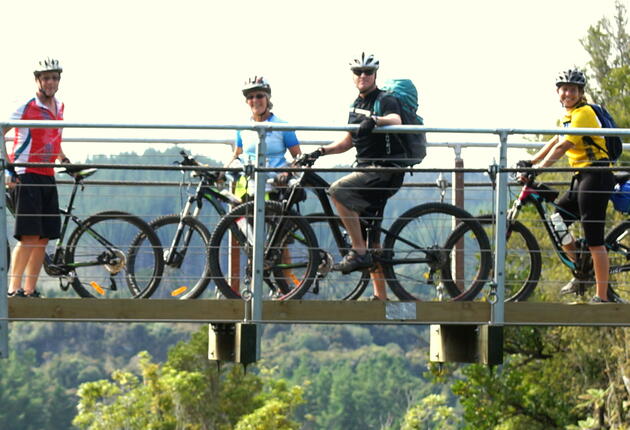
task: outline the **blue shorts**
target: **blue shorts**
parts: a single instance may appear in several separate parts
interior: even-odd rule
[[[61,223],[57,190],[54,177],[32,173],[18,175],[20,181],[12,191],[15,203],[15,225],[14,236],[18,241],[23,236],[39,236],[40,238],[55,239],[59,238]]]

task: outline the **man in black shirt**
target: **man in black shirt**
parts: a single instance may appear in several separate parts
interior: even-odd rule
[[[383,172],[380,167],[396,166],[394,160],[401,157],[404,152],[397,139],[390,139],[390,135],[379,133],[371,133],[375,126],[402,125],[400,104],[397,98],[378,89],[376,79],[379,62],[374,56],[362,53],[361,57],[350,63],[354,83],[360,93],[350,109],[348,124],[359,124],[359,130],[355,133],[347,133],[339,140],[320,148],[312,154],[316,156],[342,153],[354,147],[357,153],[356,163],[358,167],[374,167],[374,172],[354,172],[333,183],[328,191],[352,242],[352,249],[334,268],[345,274],[358,270],[372,268],[371,275],[374,286],[374,299],[387,300],[385,284],[382,270],[378,264],[374,266],[372,256],[366,245],[360,222],[360,216],[371,215],[383,208],[388,198],[397,192],[403,183],[404,172],[397,173]],[[381,106],[376,116],[374,106],[378,99]],[[375,242],[375,247],[381,246]]]

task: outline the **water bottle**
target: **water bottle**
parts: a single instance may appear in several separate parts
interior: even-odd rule
[[[572,242],[573,240],[572,236],[563,220],[562,216],[556,212],[550,218],[554,228],[562,245],[566,245]]]

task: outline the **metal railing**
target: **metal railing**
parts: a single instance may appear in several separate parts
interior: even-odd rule
[[[418,133],[492,135],[498,137],[498,143],[431,142],[428,146],[437,147],[449,147],[455,149],[455,160],[460,159],[461,148],[474,146],[483,147],[493,147],[497,148],[496,161],[488,170],[494,179],[495,188],[494,203],[496,224],[495,229],[495,249],[493,286],[496,290],[496,300],[491,303],[491,319],[487,322],[492,325],[504,325],[505,245],[508,184],[507,154],[508,148],[539,148],[542,143],[507,143],[510,135],[620,135],[630,138],[630,129],[596,129],[560,128],[556,129],[460,128],[448,128],[409,126],[402,125],[375,128],[374,133]],[[256,190],[254,204],[255,219],[254,224],[255,244],[263,243],[264,223],[264,177],[260,174],[268,170],[265,166],[266,134],[272,131],[297,131],[356,132],[359,125],[320,126],[300,125],[284,123],[275,123],[212,125],[91,123],[76,123],[61,121],[9,121],[0,123],[0,128],[57,128],[108,129],[197,130],[250,130],[258,133],[259,139],[254,174]],[[0,310],[0,357],[6,357],[8,348],[7,324],[8,320],[7,282],[7,250],[5,246],[0,246]],[[263,273],[262,268],[263,246],[254,246],[251,311],[248,313],[252,322],[262,322],[262,291]],[[176,139],[70,138],[66,141],[149,143],[165,142],[170,143],[231,144],[230,140],[190,139]],[[0,198],[0,244],[7,242],[5,200]],[[3,167],[7,165],[6,140],[2,134],[0,141]],[[407,172],[439,171],[439,169],[410,169],[402,169]],[[327,141],[308,141],[304,144],[319,145]],[[0,175],[0,186],[4,188],[4,175]],[[120,166],[117,168],[127,168],[130,166]]]

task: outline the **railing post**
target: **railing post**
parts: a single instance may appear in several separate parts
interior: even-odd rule
[[[0,199],[0,358],[8,358],[8,301],[7,294],[8,290],[7,263],[8,258],[7,251],[7,233],[6,210],[6,203],[4,197]],[[5,175],[4,171],[5,165],[8,159],[5,144],[4,132],[0,126],[0,150],[2,157],[0,161],[0,189],[5,190]]]
[[[455,246],[456,250],[454,263],[455,265],[454,269],[456,284],[459,288],[463,292],[465,280],[465,264],[464,241],[460,240]],[[465,204],[464,199],[464,173],[455,171],[452,174],[452,204],[457,207],[464,209]],[[461,156],[461,145],[457,145],[453,147],[455,157],[454,162],[454,166],[456,169],[464,167],[464,162]]]
[[[452,194],[452,204],[460,208],[464,209],[464,173],[460,172],[454,171],[452,175],[452,181],[453,185]],[[455,157],[454,162],[454,166],[456,169],[460,169],[464,167],[464,161],[461,155],[461,145],[457,145],[453,147]]]
[[[265,167],[266,161],[266,134],[267,132],[265,128],[258,128],[257,130],[259,137],[256,156],[256,169],[254,173],[255,188],[254,205],[254,244],[253,255],[252,292],[251,315],[253,322],[259,322],[262,318],[262,300],[263,278],[263,265],[265,241],[265,194],[266,174],[258,170]]]
[[[499,148],[499,161],[498,165],[493,166],[496,174],[496,198],[495,221],[496,219],[495,236],[494,286],[496,287],[496,295],[494,300],[491,300],[491,318],[490,325],[503,326],[504,321],[505,279],[506,237],[507,217],[507,209],[508,179],[507,174],[504,170],[507,166],[507,150],[508,130],[499,130],[500,143]]]

